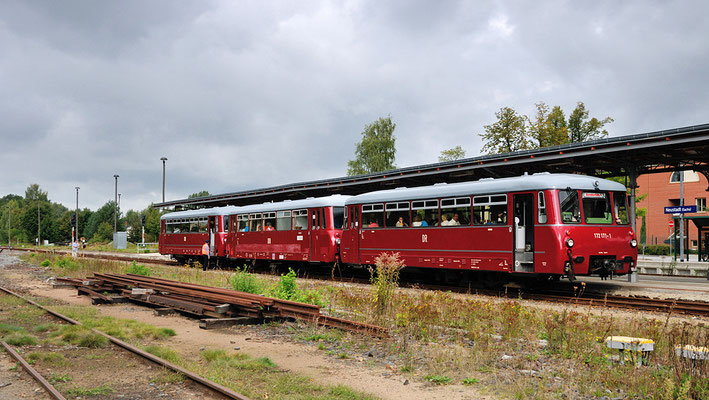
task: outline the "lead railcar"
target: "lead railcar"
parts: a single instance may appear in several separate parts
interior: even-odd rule
[[[341,254],[343,263],[358,265],[372,264],[381,252],[399,252],[408,267],[434,268],[449,271],[483,271],[491,275],[520,275],[558,278],[565,275],[573,280],[576,275],[593,275],[608,276],[625,274],[634,269],[637,258],[637,242],[630,226],[625,186],[616,182],[582,175],[543,173],[512,178],[486,179],[470,182],[378,191],[354,196],[346,202],[346,221],[342,235]]]

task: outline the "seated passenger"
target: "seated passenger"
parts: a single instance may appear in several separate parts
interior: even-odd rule
[[[422,227],[426,227],[429,226],[425,219],[421,221],[421,225]]]
[[[449,222],[448,218],[446,214],[443,214],[441,217],[441,221],[440,225],[442,226],[446,226],[450,225],[450,220]]]
[[[396,227],[408,227],[408,226],[404,221],[403,217],[399,217],[396,223]]]
[[[377,221],[375,221],[371,222],[368,226],[368,227],[373,228],[377,228],[379,227],[379,223],[378,225]]]
[[[412,227],[418,227],[422,226],[422,221],[420,216],[419,215],[415,215],[417,216],[414,216],[414,220],[412,223]]]
[[[506,217],[505,212],[499,212],[497,216],[497,223],[500,224],[505,224],[506,222]]]
[[[256,229],[256,231],[262,231],[261,224],[259,224],[261,223],[257,224]]]
[[[459,221],[459,216],[456,212],[456,214],[454,214],[452,220],[448,222],[450,223],[447,225],[452,226],[457,226],[461,225]]]
[[[272,226],[270,222],[267,222],[266,224],[265,231],[273,231],[275,230],[273,226]]]
[[[249,230],[248,224],[242,231],[243,232],[248,232]]]

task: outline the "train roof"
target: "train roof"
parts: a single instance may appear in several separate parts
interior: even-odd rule
[[[491,178],[485,178],[476,181],[447,184],[443,183],[430,186],[411,188],[400,188],[370,192],[351,197],[345,204],[355,204],[404,200],[427,199],[441,197],[470,196],[468,195],[503,193],[515,191],[545,190],[552,189],[564,189],[569,188],[582,190],[625,191],[625,187],[621,184],[613,181],[583,175],[565,174],[535,173],[537,174],[516,177],[495,179]],[[594,186],[597,181],[598,187]]]
[[[173,212],[161,216],[161,220],[171,219],[192,218],[220,215],[227,215],[234,214],[236,209],[240,207],[232,206],[226,206],[224,207],[218,207],[202,209],[181,211]]]
[[[308,208],[320,207],[337,206],[344,207],[346,200],[352,196],[338,194],[329,196],[316,198],[309,198],[297,200],[287,200],[280,202],[272,202],[246,206],[236,207],[236,211],[230,214],[239,214],[265,212],[285,210],[303,209]]]

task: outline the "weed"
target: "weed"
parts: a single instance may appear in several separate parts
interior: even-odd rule
[[[343,353],[338,354],[338,358],[341,359],[348,359],[350,358],[348,354],[345,352],[341,352]]]
[[[234,290],[254,294],[262,294],[264,286],[255,275],[247,272],[248,267],[244,266],[243,268],[237,268],[235,272],[228,279],[229,283]]]
[[[55,324],[51,323],[44,323],[46,324],[41,324],[34,327],[32,331],[40,333],[43,332],[50,332],[55,331],[60,328],[60,325]]]
[[[374,287],[373,298],[373,302],[375,305],[375,311],[378,315],[382,315],[391,308],[391,302],[394,291],[398,284],[399,276],[401,269],[405,266],[398,253],[390,253],[382,252],[375,260],[375,269],[370,268],[370,280]]]
[[[286,300],[294,300],[297,294],[296,274],[290,267],[288,273],[284,275],[282,274],[277,284],[273,289],[271,294],[275,297]]]
[[[179,372],[175,372],[166,368],[158,374],[159,375],[150,381],[157,384],[173,384],[182,382],[185,380],[185,376]]]
[[[20,332],[25,331],[25,329],[21,327],[4,323],[0,323],[0,334],[16,332]]]
[[[61,270],[66,271],[75,271],[79,269],[79,264],[68,257],[60,257],[62,258],[57,258],[55,261],[55,266]]]
[[[414,368],[412,365],[405,365],[399,368],[402,373],[406,373],[413,372]]]
[[[72,397],[80,397],[97,396],[106,395],[114,392],[114,389],[107,385],[102,385],[97,387],[91,388],[86,388],[79,386],[67,389],[66,394]]]
[[[134,259],[131,264],[126,271],[127,274],[133,274],[137,275],[148,276],[152,275],[152,270],[144,265],[142,264],[138,264]]]
[[[156,345],[151,345],[144,348],[144,350],[154,355],[172,363],[177,363],[181,361],[180,355],[174,350]]]
[[[201,356],[207,361],[210,362],[219,359],[223,359],[228,357],[225,350],[219,349],[206,349],[201,352]]]
[[[51,264],[52,263],[48,260],[43,260],[40,264],[40,266],[45,267],[49,267]]]
[[[319,343],[318,346],[318,350],[325,350],[326,348],[326,347],[323,343]]]
[[[467,386],[479,383],[479,380],[476,378],[465,378],[462,380],[462,384]]]
[[[80,347],[95,348],[102,348],[108,346],[109,342],[108,338],[102,335],[98,334],[94,332],[92,332],[80,338],[76,344]]]
[[[425,380],[435,384],[438,385],[445,385],[450,383],[451,382],[451,378],[447,376],[441,375],[428,375],[423,377]]]
[[[53,373],[49,380],[50,382],[55,383],[65,383],[71,381],[72,379],[69,375],[65,374],[61,375],[57,375],[56,373]]]
[[[16,346],[37,345],[38,341],[36,337],[31,335],[25,334],[20,333],[16,332],[4,339],[8,344]]]
[[[32,362],[40,361],[45,362],[52,365],[58,366],[65,365],[66,361],[65,357],[62,354],[50,352],[33,352],[28,354],[27,359]]]

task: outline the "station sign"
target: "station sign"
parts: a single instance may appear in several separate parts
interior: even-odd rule
[[[678,206],[664,207],[664,214],[677,214],[692,213],[696,213],[697,211],[697,206],[695,205],[690,205],[686,206]]]

